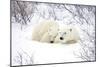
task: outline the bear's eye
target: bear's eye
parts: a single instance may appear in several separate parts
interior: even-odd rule
[[[73,29],[70,29],[70,33],[72,30]]]
[[[66,34],[66,32],[63,33]]]

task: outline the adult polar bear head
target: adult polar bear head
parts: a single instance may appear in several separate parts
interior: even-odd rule
[[[79,35],[78,32],[76,28],[72,26],[62,26],[64,27],[60,28],[57,36],[55,39],[55,43],[57,43],[70,44],[77,43],[80,38],[79,39]]]

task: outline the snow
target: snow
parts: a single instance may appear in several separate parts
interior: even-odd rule
[[[78,43],[74,44],[56,44],[42,43],[37,41],[33,41],[31,38],[32,30],[34,26],[34,25],[31,24],[26,28],[22,30],[21,30],[19,26],[21,26],[17,23],[12,23],[12,57],[13,65],[19,65],[18,62],[15,62],[16,57],[18,54],[18,52],[22,54],[23,56],[23,51],[27,53],[29,56],[33,55],[33,58],[32,58],[34,62],[34,64],[38,64],[51,63],[67,62],[82,61],[82,59],[76,57],[73,52],[75,52],[79,51],[80,45]],[[22,57],[25,59],[30,59],[27,57]],[[25,64],[24,62],[26,61],[23,61],[23,64]],[[30,62],[29,60],[28,62]]]

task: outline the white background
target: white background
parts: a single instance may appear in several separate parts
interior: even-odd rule
[[[10,0],[1,0],[0,3],[0,67],[9,67],[10,61]],[[96,51],[97,55],[96,58],[97,56],[96,61],[97,62],[79,63],[65,64],[52,65],[38,66],[33,66],[36,67],[68,67],[66,66],[73,67],[99,67],[100,65],[99,66],[100,58],[100,50],[99,39],[100,35],[98,34],[100,34],[99,29],[100,25],[99,27],[100,21],[99,19],[100,15],[100,4],[99,0],[37,0],[37,1],[56,2],[68,3],[75,4],[85,4],[90,5],[88,4],[92,5],[96,5],[96,16],[97,14],[96,19],[96,37],[97,35],[96,41],[97,45],[96,43]]]

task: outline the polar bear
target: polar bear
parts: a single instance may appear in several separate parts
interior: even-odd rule
[[[55,39],[55,43],[57,43],[70,44],[77,43],[79,39],[80,39],[79,34],[76,28],[71,26],[66,26],[60,29],[59,30],[57,37]]]
[[[44,41],[46,41],[44,40],[48,38],[43,38],[47,36],[47,32],[48,33],[51,35],[53,34],[48,32],[49,30],[53,32],[54,35],[55,35],[55,31],[54,33],[53,31],[53,27],[54,29],[58,27],[58,25],[55,21],[51,20],[47,20],[43,21],[39,23],[34,27],[32,35],[32,40],[41,41],[39,40]],[[45,34],[45,35],[44,36],[44,34]]]
[[[43,36],[40,41],[42,42],[53,43],[54,43],[54,41],[58,33],[59,27],[57,26],[52,26],[52,28],[51,26],[49,30],[48,28],[48,30]]]

